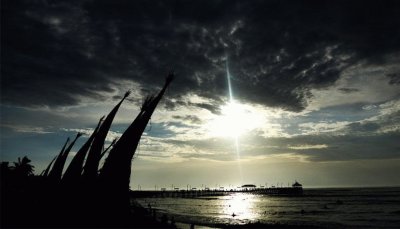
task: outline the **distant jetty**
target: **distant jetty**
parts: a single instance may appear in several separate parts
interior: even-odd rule
[[[265,188],[266,187],[258,187],[252,184],[247,184],[240,187],[236,189],[229,189],[227,190],[222,187],[219,189],[208,189],[210,188],[198,189],[192,188],[194,189],[179,190],[181,189],[168,190],[164,189],[151,191],[152,190],[138,190],[130,191],[131,197],[138,198],[164,198],[168,197],[177,198],[192,198],[205,196],[220,196],[229,194],[234,193],[248,193],[264,195],[271,195],[294,196],[298,196],[303,194],[303,188],[301,184],[296,181],[291,187],[277,187],[273,186]]]

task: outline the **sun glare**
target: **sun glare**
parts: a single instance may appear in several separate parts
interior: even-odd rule
[[[224,199],[224,202],[220,205],[224,206],[220,213],[221,213],[221,217],[228,217],[232,219],[240,221],[243,220],[252,220],[256,219],[258,215],[256,211],[256,199],[254,195],[243,193],[237,193],[235,194],[230,195]]]
[[[221,115],[220,115],[210,122],[210,129],[211,135],[215,136],[230,137],[236,138],[245,133],[254,129],[258,127],[262,124],[262,115],[258,114],[248,106],[232,101],[221,107]]]

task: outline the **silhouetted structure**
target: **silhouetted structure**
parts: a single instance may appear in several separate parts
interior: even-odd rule
[[[24,176],[24,182],[9,182],[15,179],[2,179],[2,200],[7,199],[2,205],[2,221],[2,226],[23,227],[33,226],[38,227],[127,227],[133,225],[160,227],[158,224],[131,213],[129,194],[129,186],[131,171],[131,162],[143,133],[153,113],[173,78],[173,74],[171,72],[167,77],[164,86],[156,96],[150,96],[146,98],[137,117],[119,139],[115,139],[104,151],[104,142],[116,114],[123,101],[128,97],[130,93],[126,93],[119,103],[112,109],[103,122],[104,117],[100,119],[98,124],[91,135],[74,156],[66,170],[64,175],[62,175],[68,154],[81,134],[77,134],[74,140],[69,144],[69,137],[60,152],[49,164],[40,176]],[[24,168],[28,175],[32,173],[33,167],[29,167],[30,160],[25,157],[14,165],[17,170]],[[2,175],[10,175],[8,163],[1,163],[1,169]],[[101,159],[108,151],[109,153],[100,172],[99,163]],[[17,218],[24,217],[22,221]]]
[[[100,126],[104,118],[104,116],[99,120],[98,124],[91,135],[85,143],[76,154],[70,163],[62,179],[64,183],[65,182],[72,182],[80,180],[86,155],[93,141],[94,137],[95,137]]]
[[[104,194],[109,196],[103,204],[103,210],[100,212],[107,215],[114,214],[124,218],[129,212],[129,187],[131,171],[131,161],[139,143],[141,137],[153,113],[164,94],[167,88],[173,79],[173,75],[171,72],[167,77],[164,86],[157,96],[151,96],[147,98],[143,104],[141,111],[136,118],[124,133],[114,146],[106,160],[100,174],[100,185],[99,190],[104,191]]]
[[[47,177],[49,173],[51,167],[54,161],[57,159],[58,155],[56,155],[46,168],[47,169],[43,170],[41,174],[40,175],[40,176]]]
[[[84,172],[83,174],[85,179],[89,181],[93,181],[97,178],[98,172],[98,168],[101,157],[102,150],[104,145],[105,139],[110,128],[114,118],[119,108],[124,100],[129,96],[130,92],[126,92],[122,99],[107,116],[97,133],[90,148],[86,162],[84,168]]]
[[[69,136],[57,157],[51,170],[49,171],[48,176],[50,178],[54,178],[56,177],[57,169],[54,168],[59,168],[61,164],[62,156],[66,147],[70,140]],[[48,167],[50,170],[51,163],[50,163]],[[46,175],[46,172],[45,173]]]
[[[82,134],[78,132],[75,138],[68,147],[59,157],[56,161],[50,174],[49,175],[49,179],[51,179],[53,181],[57,182],[61,181],[62,174],[66,160],[68,156],[70,151],[77,140]]]
[[[118,138],[114,139],[110,145],[103,151],[100,158],[103,158],[106,153],[114,146],[118,139],[116,139]]]

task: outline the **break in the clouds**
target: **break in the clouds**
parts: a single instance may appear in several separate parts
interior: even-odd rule
[[[193,163],[198,160],[223,167],[238,159],[232,139],[225,135],[231,130],[243,132],[239,138],[241,160],[248,164],[250,171],[252,160],[262,162],[279,158],[300,163],[314,163],[322,172],[324,163],[357,163],[361,160],[378,160],[382,163],[399,158],[400,108],[400,3],[396,1],[324,1],[244,1],[237,0],[207,1],[179,1],[175,0],[127,1],[92,0],[76,1],[53,1],[3,0],[1,6],[1,159],[10,160],[27,153],[38,164],[37,168],[44,167],[67,136],[72,136],[78,131],[90,134],[100,117],[106,114],[126,90],[132,90],[131,95],[121,108],[107,138],[108,143],[120,135],[134,118],[144,97],[155,92],[170,69],[175,69],[176,77],[143,136],[138,152],[137,168],[151,170],[146,163]],[[228,101],[227,66],[230,72],[234,98],[241,105],[232,112],[241,114],[231,117],[226,105]],[[223,120],[233,121],[231,126]]]

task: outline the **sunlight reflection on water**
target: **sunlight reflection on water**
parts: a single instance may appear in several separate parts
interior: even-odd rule
[[[220,200],[221,202],[222,209],[220,209],[221,213],[220,211],[219,217],[222,218],[227,218],[232,217],[233,219],[240,220],[254,220],[258,218],[258,214],[255,208],[255,202],[256,200],[254,195],[243,193],[237,193],[232,195],[231,195],[224,198]]]
[[[295,225],[307,225],[333,228],[338,227],[342,228],[353,227],[363,228],[367,227],[372,228],[382,228],[382,224],[387,228],[397,228],[400,223],[399,217],[400,209],[400,188],[378,188],[366,189],[325,189],[305,190],[304,196],[276,196],[258,195],[247,193],[232,193],[222,196],[206,196],[195,198],[141,198],[136,200],[145,208],[149,203],[153,209],[157,209],[157,213],[160,217],[164,214],[167,214],[178,222],[199,224],[212,226],[218,224],[244,224],[252,222],[256,222],[272,224],[278,223],[284,225],[288,224]]]

